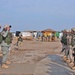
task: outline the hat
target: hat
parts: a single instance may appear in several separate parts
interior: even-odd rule
[[[69,32],[71,30],[65,29],[64,30],[65,32]]]
[[[4,28],[9,27],[8,25],[5,25]]]
[[[75,28],[70,29],[73,31],[75,31]]]

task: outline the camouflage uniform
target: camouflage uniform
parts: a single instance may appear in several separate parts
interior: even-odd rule
[[[9,31],[8,30],[4,30],[1,32],[3,39],[1,45],[2,55],[3,53],[2,65],[4,65],[3,69],[4,68],[8,68],[9,67],[3,64],[7,64],[6,63],[8,59],[8,55],[10,46],[11,41],[10,43],[11,37],[9,38],[6,37],[9,35]],[[7,27],[9,26],[5,26],[5,28]]]
[[[68,60],[67,62],[72,62],[72,51],[71,40],[72,36],[71,38],[71,31],[69,31],[69,33],[67,37],[67,47],[69,51],[68,57],[69,55]]]
[[[23,40],[22,37],[22,33],[19,33],[19,36],[17,42],[18,50],[19,48],[22,44]]]
[[[65,53],[66,54],[66,58],[68,61],[69,51],[69,30],[64,30],[66,31],[66,35],[67,41]]]
[[[62,51],[61,52],[65,51],[65,54],[63,58],[64,60],[68,59],[69,50],[68,47],[69,49],[68,42],[68,34],[66,34],[70,31],[66,29],[64,30],[63,31],[63,35],[61,40],[62,46]]]
[[[71,36],[72,36],[71,40],[72,52],[72,56],[73,54],[72,59],[72,63],[74,63],[74,69],[75,67],[75,28],[72,28],[71,31]]]

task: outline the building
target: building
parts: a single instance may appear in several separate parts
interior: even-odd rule
[[[44,35],[44,37],[50,36],[50,41],[54,41],[55,39],[55,33],[57,32],[51,29],[46,29],[40,32],[42,32],[42,35]]]
[[[23,31],[21,32],[22,34],[22,38],[26,40],[32,40],[33,39],[32,34],[32,32],[30,31]]]

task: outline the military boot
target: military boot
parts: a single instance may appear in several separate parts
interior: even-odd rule
[[[72,70],[75,70],[75,66],[74,67],[73,65]]]
[[[72,62],[68,64],[70,65],[68,66],[73,67],[74,63]]]
[[[2,54],[0,52],[0,57],[2,57]]]
[[[2,64],[2,68],[6,68],[5,69],[9,68],[6,64]]]
[[[69,59],[65,61],[68,63],[70,63],[70,59]]]
[[[63,56],[63,60],[66,61],[66,56]]]
[[[12,63],[10,61],[6,61],[7,66],[8,65]]]

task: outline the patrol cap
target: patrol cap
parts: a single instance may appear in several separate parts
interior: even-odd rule
[[[70,32],[70,30],[66,29],[63,30],[66,32]]]
[[[6,28],[10,26],[6,25],[3,27]]]
[[[70,29],[73,31],[75,31],[75,28]]]

